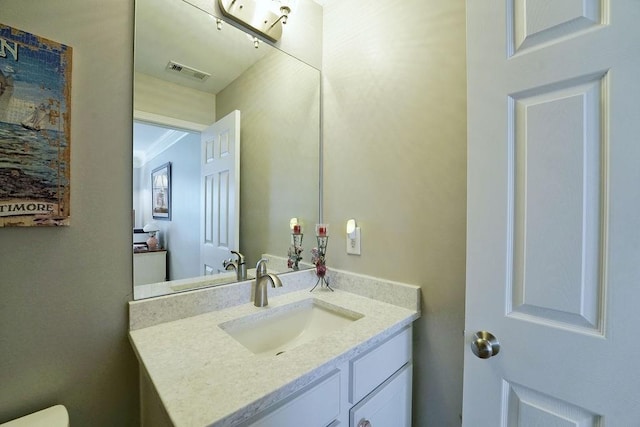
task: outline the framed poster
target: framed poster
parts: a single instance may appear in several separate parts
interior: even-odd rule
[[[154,169],[151,174],[152,194],[152,215],[154,219],[158,219],[171,220],[171,163],[169,162]]]
[[[0,227],[19,226],[52,226],[69,225],[70,201],[70,107],[72,48],[48,39],[0,24],[0,184]]]

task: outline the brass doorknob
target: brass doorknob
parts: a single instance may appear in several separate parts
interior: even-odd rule
[[[490,333],[486,331],[480,331],[475,333],[473,340],[471,343],[471,348],[474,354],[478,357],[482,359],[487,359],[494,356],[498,354],[500,350],[500,344],[495,336]]]

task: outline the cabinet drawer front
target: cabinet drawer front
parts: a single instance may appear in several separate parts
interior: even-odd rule
[[[351,362],[351,366],[350,393],[349,397],[352,404],[359,401],[372,391],[406,363],[411,360],[412,348],[412,341],[411,326],[400,332],[381,345],[359,357]]]
[[[323,380],[310,386],[304,391],[286,402],[265,416],[250,424],[253,427],[295,427],[299,426],[312,427],[325,427],[329,425],[340,415],[340,372],[336,371]]]
[[[386,427],[390,426],[399,427],[411,427],[411,421],[412,371],[412,364],[410,362],[385,382],[372,393],[350,410],[350,427],[357,427],[361,422],[368,421],[371,427]]]

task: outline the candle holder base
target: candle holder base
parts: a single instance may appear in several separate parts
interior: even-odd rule
[[[331,291],[331,292],[335,292],[334,291],[330,286],[328,282],[325,277],[319,277],[316,283],[312,289],[309,291],[312,292],[320,285],[320,289],[327,289]]]

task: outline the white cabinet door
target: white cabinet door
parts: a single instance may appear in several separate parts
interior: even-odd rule
[[[134,286],[162,282],[166,280],[166,256],[167,252],[163,250],[164,251],[156,251],[137,253],[133,253]]]
[[[636,336],[640,322],[640,161],[640,24],[640,0],[467,0],[468,132],[468,221],[463,426],[474,427],[581,426],[640,426],[640,370],[638,366],[640,343]],[[476,331],[488,331],[497,337],[501,346],[498,354],[485,360],[471,353]]]
[[[380,386],[368,396],[352,408],[350,412],[350,426],[353,427],[411,427],[412,364],[408,363]]]

